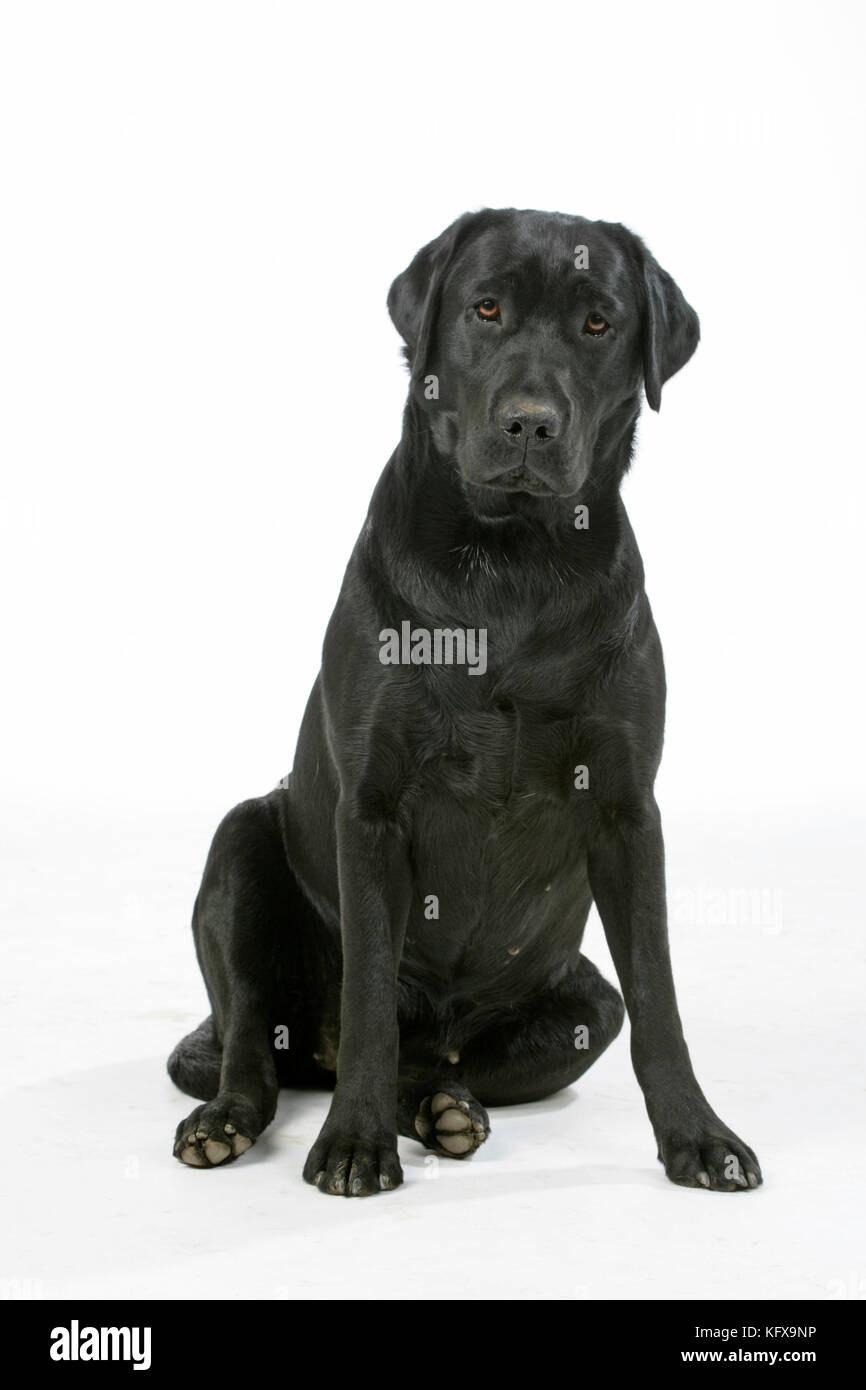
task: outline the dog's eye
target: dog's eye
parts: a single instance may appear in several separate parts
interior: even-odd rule
[[[594,336],[600,336],[605,333],[609,325],[602,315],[592,311],[587,317],[584,327],[584,331]]]
[[[491,298],[485,298],[476,306],[476,310],[480,318],[487,321],[491,321],[499,319],[499,305],[497,301]]]

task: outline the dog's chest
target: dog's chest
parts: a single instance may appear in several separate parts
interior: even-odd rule
[[[499,708],[463,723],[450,748],[425,768],[414,795],[411,833],[414,891],[406,951],[448,972],[482,977],[502,965],[516,964],[520,953],[543,954],[545,971],[552,952],[565,959],[585,919],[587,900],[584,827],[589,813],[580,757],[580,726],[576,719],[550,721],[521,713],[505,700]]]
[[[417,799],[442,798],[482,822],[491,819],[499,824],[526,811],[525,803],[538,799],[554,803],[564,811],[577,809],[572,795],[584,735],[578,718],[557,719],[545,713],[523,711],[506,697],[489,707],[465,714],[421,770],[416,785]]]

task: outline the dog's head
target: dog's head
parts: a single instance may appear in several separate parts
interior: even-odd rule
[[[429,411],[432,434],[439,449],[453,455],[466,482],[477,487],[567,497],[578,493],[588,480],[598,445],[633,427],[643,385],[650,407],[659,410],[662,385],[690,359],[699,341],[699,320],[670,276],[658,264],[638,238],[621,225],[555,214],[508,209],[465,214],[422,250],[391,286],[387,308],[405,343],[415,399]]]

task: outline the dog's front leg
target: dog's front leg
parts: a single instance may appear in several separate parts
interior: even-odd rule
[[[697,1083],[685,1042],[676,1001],[668,943],[665,894],[663,842],[658,808],[651,797],[641,810],[605,817],[591,838],[588,863],[590,883],[621,984],[631,1024],[631,1055],[658,1144],[659,1157],[670,1180],[680,1184],[733,1192],[758,1186],[762,1178],[756,1155],[715,1114]]]
[[[397,1151],[397,1075],[399,1048],[397,1009],[397,976],[411,893],[411,872],[406,841],[392,822],[365,817],[344,800],[338,808],[336,821],[343,957],[340,1039],[337,1067],[337,1083],[329,1114],[304,1168],[304,1178],[331,1195],[359,1196],[393,1188],[403,1181]]]

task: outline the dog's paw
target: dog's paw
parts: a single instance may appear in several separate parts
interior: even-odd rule
[[[258,1120],[253,1107],[241,1097],[218,1097],[195,1109],[177,1128],[173,1151],[175,1157],[188,1166],[200,1168],[223,1166],[237,1158],[253,1144],[259,1133]]]
[[[351,1197],[364,1196],[394,1189],[402,1183],[403,1175],[396,1147],[396,1139],[369,1140],[336,1132],[330,1133],[323,1131],[310,1152],[303,1171],[303,1178],[327,1194]]]
[[[469,1158],[490,1135],[490,1122],[486,1111],[465,1088],[452,1087],[449,1091],[439,1091],[422,1100],[414,1122],[415,1129],[425,1146],[440,1154],[459,1159]]]
[[[679,1185],[727,1192],[748,1191],[758,1187],[763,1181],[759,1163],[754,1152],[735,1135],[719,1122],[708,1126],[702,1133],[690,1136],[675,1132],[665,1135],[659,1143],[659,1158],[669,1179]]]

